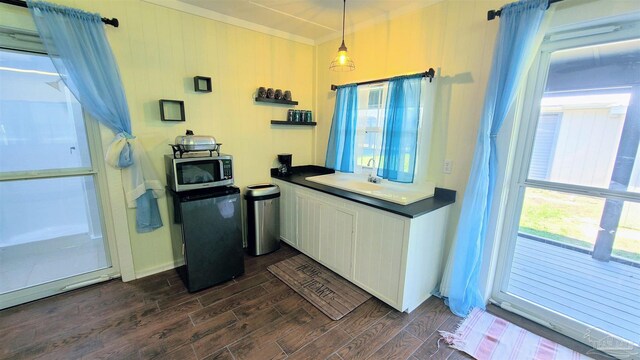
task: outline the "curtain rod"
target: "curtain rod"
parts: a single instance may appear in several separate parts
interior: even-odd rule
[[[489,10],[487,13],[487,21],[489,21],[493,20],[497,17],[501,16],[501,14],[502,8],[498,10]],[[547,8],[552,4],[555,3],[563,1],[564,0],[549,0]]]
[[[25,1],[19,0],[0,0],[0,3],[26,8],[28,8],[27,4]],[[119,27],[119,19],[115,18],[110,19],[103,17],[101,19],[103,23],[116,27],[116,28]]]
[[[408,76],[417,75],[422,75],[422,77],[426,77],[429,78],[429,82],[433,82],[432,81],[435,75],[435,71],[433,68],[429,68],[426,72],[417,73],[413,74],[409,74]],[[363,85],[370,84],[387,81],[391,79],[391,77],[389,78],[385,78],[379,79],[360,82],[354,83],[357,85]],[[331,90],[333,91],[337,90],[338,86],[338,85],[331,84]]]

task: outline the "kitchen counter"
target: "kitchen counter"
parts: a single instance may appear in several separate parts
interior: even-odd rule
[[[271,177],[277,179],[318,191],[386,211],[410,218],[415,218],[451,204],[455,203],[456,193],[454,190],[445,189],[436,187],[434,196],[430,198],[424,199],[408,205],[402,205],[366,196],[313,182],[306,180],[307,177],[334,173],[334,170],[319,166],[314,165],[292,166],[292,175],[280,176],[277,169],[271,169]]]

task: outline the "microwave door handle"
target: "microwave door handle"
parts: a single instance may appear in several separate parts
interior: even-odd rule
[[[224,172],[224,168],[223,163],[225,163],[221,160],[218,160],[219,166],[219,172],[222,180],[226,179]]]

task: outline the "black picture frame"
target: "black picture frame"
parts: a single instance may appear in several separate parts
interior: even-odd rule
[[[161,99],[159,101],[161,120],[164,121],[186,121],[184,105],[184,101],[178,100],[173,100]]]
[[[212,92],[212,87],[211,78],[209,77],[199,76],[195,76],[194,79],[194,88],[195,92]]]

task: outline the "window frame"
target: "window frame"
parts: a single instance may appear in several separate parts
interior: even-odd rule
[[[358,97],[360,100],[361,91],[367,93],[367,99],[362,101],[362,109],[358,103],[358,117],[356,121],[356,137],[354,153],[354,173],[377,172],[379,164],[380,153],[382,144],[382,136],[384,128],[384,113],[385,99],[387,94],[388,82],[384,82],[375,84],[358,86]],[[372,157],[375,162],[375,166],[369,166],[363,162],[358,165],[358,156],[363,157],[364,149],[364,145],[372,145],[371,143],[358,141],[359,136],[365,138],[371,133],[376,133],[376,139],[381,141],[374,141],[373,148],[374,153]],[[377,114],[376,119],[379,124],[382,115],[382,126],[367,126],[366,111],[376,110]],[[372,106],[371,101],[371,93],[379,90],[378,106]],[[364,126],[360,126],[360,120],[362,116],[362,121]],[[365,114],[361,116],[361,113]]]

